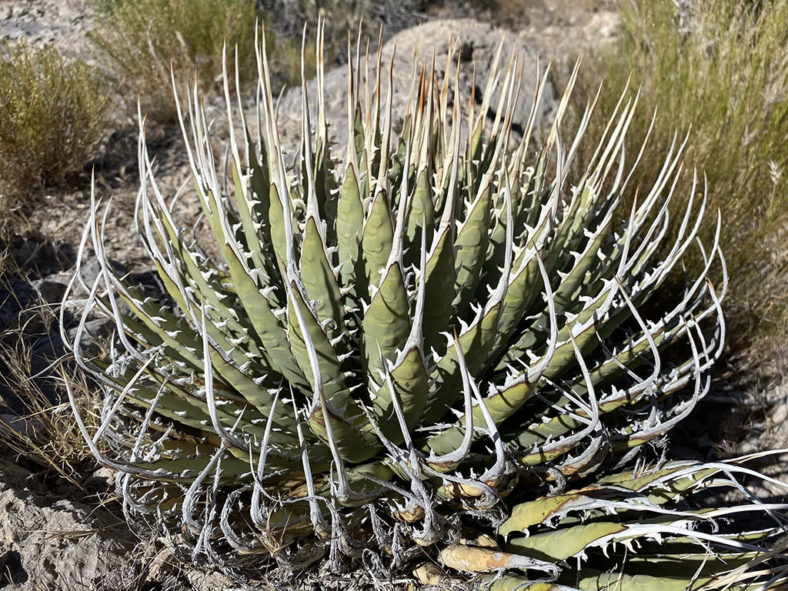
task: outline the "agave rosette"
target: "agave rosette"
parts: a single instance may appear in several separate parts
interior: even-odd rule
[[[414,72],[409,104],[399,135],[393,130],[391,67],[349,53],[347,105],[347,142],[340,161],[330,143],[319,37],[316,109],[311,110],[306,82],[302,88],[303,141],[293,170],[281,145],[263,42],[259,46],[256,121],[248,125],[242,104],[234,104],[225,72],[225,95],[231,138],[225,167],[214,155],[208,121],[196,90],[179,112],[195,188],[215,244],[213,257],[175,222],[172,209],[156,184],[140,126],[141,185],[136,212],[139,234],[158,274],[164,292],[153,296],[114,271],[105,254],[100,211],[95,201],[79,258],[91,247],[102,268],[94,283],[83,285],[88,295],[73,347],[76,361],[99,381],[106,395],[101,428],[90,434],[77,414],[84,435],[101,462],[119,471],[118,483],[129,515],[152,513],[163,523],[184,525],[195,551],[211,555],[270,553],[283,562],[303,565],[329,552],[333,563],[374,551],[392,555],[394,566],[411,561],[414,548],[434,548],[446,564],[465,571],[512,571],[489,582],[499,588],[605,587],[618,581],[598,564],[627,565],[635,577],[649,561],[677,565],[675,581],[709,582],[703,573],[734,568],[759,556],[761,541],[774,532],[729,535],[703,530],[719,517],[756,509],[776,517],[784,507],[751,505],[722,509],[677,508],[676,502],[749,471],[735,463],[708,465],[687,462],[609,473],[687,416],[709,388],[708,370],[723,350],[724,326],[720,305],[726,279],[718,242],[703,248],[696,240],[706,200],[693,194],[680,220],[668,219],[683,146],[675,145],[656,180],[623,215],[618,205],[631,190],[628,178],[642,151],[627,159],[625,139],[636,101],[622,100],[590,162],[575,162],[592,106],[565,145],[561,133],[574,75],[537,150],[532,141],[547,73],[538,80],[534,97],[520,97],[522,70],[516,55],[502,68],[500,48],[479,104],[460,102],[459,63],[450,51],[441,76],[433,63]],[[707,266],[659,317],[645,318],[643,307],[691,248],[700,248]],[[111,318],[118,325],[111,352],[87,356],[82,345],[87,320],[93,313]],[[619,543],[645,547],[644,556],[606,562],[601,551]],[[497,541],[468,542],[467,527],[486,521],[499,526]],[[524,99],[533,102],[529,120],[513,122],[515,106]],[[582,478],[604,469],[605,477],[589,486]]]

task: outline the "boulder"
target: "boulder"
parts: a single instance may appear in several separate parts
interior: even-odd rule
[[[479,105],[499,44],[503,43],[499,68],[504,74],[511,57],[522,60],[523,80],[513,120],[513,130],[516,135],[524,127],[530,112],[538,74],[546,67],[546,61],[540,58],[539,54],[512,33],[471,19],[448,19],[432,21],[396,34],[383,45],[382,52],[381,92],[384,99],[387,91],[388,64],[393,63],[392,93],[392,127],[395,134],[401,131],[408,102],[414,68],[430,67],[434,55],[436,71],[440,80],[444,77],[450,43],[461,60],[459,86],[462,107],[466,106],[473,95]],[[333,155],[341,158],[347,142],[347,104],[348,66],[340,66],[325,73],[324,92],[330,138],[334,145]],[[288,164],[297,156],[302,133],[302,92],[300,87],[286,91],[279,104],[278,113],[279,129]],[[552,82],[548,80],[543,99],[537,111],[537,123],[546,121],[556,104],[556,93]],[[311,111],[310,120],[314,128],[316,117],[317,80],[311,80],[307,85]],[[376,72],[376,55],[370,55],[369,76],[370,93],[375,82]],[[494,118],[501,84],[491,102],[488,116]]]

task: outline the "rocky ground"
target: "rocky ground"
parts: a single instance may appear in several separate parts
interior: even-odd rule
[[[51,589],[239,589],[220,573],[183,568],[160,540],[136,537],[128,531],[111,487],[111,478],[102,470],[91,469],[69,481],[7,449],[0,448],[0,589],[46,590]],[[461,37],[482,70],[501,36],[530,56],[528,68],[536,68],[536,55],[559,63],[588,47],[611,40],[617,32],[618,18],[609,0],[521,0],[501,0],[494,4],[480,2],[438,3],[424,15],[425,25],[419,30],[404,31],[388,43],[386,52],[397,42],[399,56],[408,56],[417,40],[423,50],[434,44],[444,49],[451,34]],[[78,189],[53,191],[30,217],[31,234],[10,244],[9,256],[22,270],[0,286],[0,334],[13,328],[21,311],[42,301],[59,302],[73,267],[82,228],[89,211],[89,182]],[[749,392],[740,387],[720,388],[711,410],[686,429],[680,440],[685,456],[712,454],[709,432],[720,429],[709,417],[737,410],[736,419],[725,424],[739,424],[739,430],[725,433],[741,452],[788,443],[788,392],[785,385],[766,388],[754,382]],[[134,122],[123,110],[116,115],[117,130],[107,138],[97,165],[96,193],[113,201],[113,215],[108,218],[109,256],[131,272],[146,272],[145,258],[130,230],[133,226],[133,204],[139,181],[136,172],[136,130]],[[34,44],[52,43],[94,62],[98,57],[86,35],[91,25],[91,0],[0,0],[0,40],[26,38]],[[172,130],[153,129],[150,133],[150,150],[156,157],[157,177],[165,194],[173,194],[190,176],[178,135]],[[344,590],[373,588],[364,573],[345,579],[335,576],[331,585],[319,573],[299,584],[301,589],[335,588]],[[297,92],[284,96],[280,110],[286,140],[295,141],[300,123]],[[37,370],[45,370],[50,358],[65,351],[57,336],[30,343]],[[344,68],[328,74],[329,108],[343,109]],[[37,427],[15,415],[13,408],[0,408],[0,418],[21,431]],[[196,206],[186,193],[180,215],[185,222],[196,219]],[[379,588],[412,588],[412,581],[394,581]],[[784,373],[788,360],[775,356],[775,374]],[[398,70],[405,75],[410,71],[406,64]],[[741,425],[747,425],[751,432],[742,434]],[[444,20],[470,16],[473,20]],[[394,84],[406,88],[406,79]],[[470,80],[462,81],[470,93]],[[492,21],[509,30],[492,27]]]

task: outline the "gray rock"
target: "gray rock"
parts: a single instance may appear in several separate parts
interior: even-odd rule
[[[513,122],[515,133],[524,126],[529,115],[538,72],[547,64],[535,51],[510,32],[470,19],[432,21],[398,33],[384,44],[382,52],[382,91],[384,98],[387,86],[387,67],[393,56],[392,125],[394,132],[400,132],[407,107],[414,64],[430,66],[433,54],[439,79],[443,79],[449,45],[451,40],[462,61],[459,87],[464,107],[472,95],[480,99],[485,87],[498,46],[503,40],[503,47],[500,64],[504,72],[511,55],[523,60],[523,80]],[[325,73],[324,91],[330,137],[335,144],[333,154],[340,157],[347,142],[347,66],[342,66]],[[295,88],[285,93],[280,102],[278,114],[279,130],[288,161],[292,161],[297,155],[301,138],[302,112],[302,88]],[[536,123],[544,122],[555,106],[556,94],[552,84],[549,80]],[[307,84],[312,125],[316,120],[317,81],[313,80]],[[376,68],[374,56],[370,58],[369,86],[374,85]],[[491,102],[489,116],[494,117],[497,106],[498,93]]]
[[[91,0],[7,0],[0,4],[0,41],[9,41],[13,42],[23,39],[35,46],[41,46],[54,43],[58,48],[72,53],[90,61],[95,60],[96,50],[85,34],[92,24]]]
[[[136,541],[118,519],[101,510],[74,501],[36,494],[24,485],[29,475],[25,470],[3,461],[0,465],[0,588],[9,587],[19,591],[45,589],[51,590],[96,589],[110,589],[119,591],[135,588],[134,564],[128,557]]]

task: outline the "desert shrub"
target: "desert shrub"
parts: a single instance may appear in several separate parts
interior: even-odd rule
[[[175,106],[171,97],[171,67],[180,79],[196,75],[202,90],[209,90],[214,86],[221,72],[222,48],[226,41],[231,53],[238,47],[239,74],[242,82],[256,78],[253,45],[255,22],[255,8],[253,0],[97,0],[97,25],[91,37],[109,58],[111,67],[117,71],[123,84],[131,90],[131,99],[136,102],[137,95],[144,97],[145,112],[158,120],[171,120],[175,115]]]
[[[586,87],[594,86],[601,77],[605,79],[600,105],[603,112],[613,107],[631,74],[630,88],[639,89],[640,108],[635,114],[630,133],[634,149],[647,134],[655,110],[656,120],[647,149],[634,181],[645,185],[658,176],[664,153],[674,141],[675,130],[690,134],[686,152],[687,169],[679,182],[679,199],[673,204],[678,212],[690,193],[693,167],[703,171],[708,181],[710,208],[722,211],[721,240],[731,273],[736,279],[726,306],[735,343],[742,345],[767,337],[784,334],[788,313],[788,250],[785,246],[788,226],[788,65],[788,2],[770,1],[744,3],[733,0],[701,0],[679,3],[660,1],[621,2],[622,32],[618,43],[592,56],[592,66],[585,69]],[[701,235],[707,238],[715,231],[713,223],[706,223]],[[601,134],[605,121],[592,122],[592,133]],[[691,262],[696,268],[702,262],[697,256]]]
[[[71,173],[82,170],[105,131],[109,104],[104,80],[96,70],[81,60],[66,57],[49,45],[38,50],[23,42],[15,45],[0,44],[0,210],[5,221],[11,214],[32,205],[30,197],[46,186],[62,184]]]

